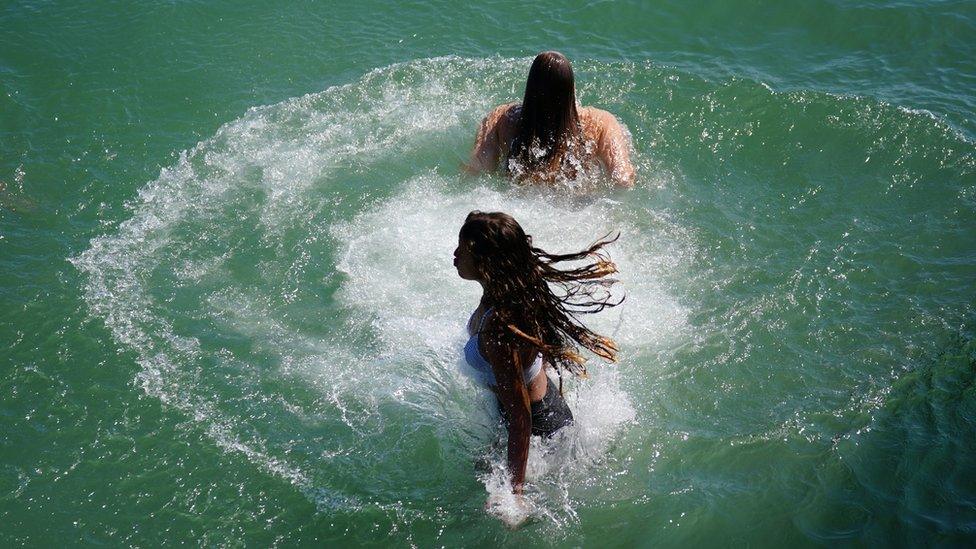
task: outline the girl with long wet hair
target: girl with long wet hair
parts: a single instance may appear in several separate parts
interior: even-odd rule
[[[522,103],[510,103],[497,107],[484,118],[476,135],[475,144],[467,169],[473,173],[497,170],[501,159],[505,173],[517,181],[551,184],[562,179],[573,179],[599,164],[614,183],[622,187],[633,187],[635,172],[630,160],[630,139],[627,131],[611,113],[591,107],[580,107],[576,99],[573,70],[567,58],[554,50],[537,55],[530,69]]]
[[[468,215],[460,231],[453,261],[461,278],[479,282],[483,290],[482,299],[468,322],[469,339],[464,349],[469,374],[495,393],[508,433],[508,462],[514,494],[522,494],[531,435],[547,437],[573,422],[573,416],[562,396],[562,375],[564,371],[585,377],[586,371],[580,349],[585,349],[608,361],[616,361],[617,347],[613,341],[590,330],[577,320],[577,315],[597,312],[616,305],[607,290],[614,280],[607,277],[617,270],[603,248],[615,240],[606,238],[579,252],[561,255],[549,253],[533,245],[532,239],[509,214],[474,212]],[[558,389],[546,373],[546,368],[554,368],[559,377]],[[574,267],[560,268],[563,263],[573,263]]]

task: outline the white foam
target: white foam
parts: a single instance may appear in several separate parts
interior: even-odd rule
[[[524,60],[468,60],[443,57],[373,70],[359,82],[247,112],[189,151],[142,190],[129,206],[132,216],[71,261],[89,277],[84,294],[94,316],[103,319],[118,343],[137,354],[140,388],[190,417],[220,448],[243,455],[265,471],[296,486],[325,509],[353,511],[367,505],[362,497],[330,488],[333,477],[371,494],[368,471],[383,458],[383,427],[404,420],[433,425],[438,436],[472,455],[485,451],[498,435],[491,401],[457,371],[465,319],[477,300],[477,286],[456,278],[451,258],[460,224],[470,209],[507,211],[519,219],[538,244],[554,252],[574,250],[613,230],[623,231],[611,252],[621,269],[621,290],[627,293],[626,305],[594,317],[592,326],[617,338],[623,349],[619,366],[592,365],[590,381],[567,385],[567,398],[579,421],[561,444],[535,447],[529,464],[538,489],[529,496],[537,513],[559,521],[572,514],[567,483],[603,459],[608,443],[637,416],[619,380],[643,374],[632,370],[627,357],[661,351],[684,334],[686,311],[670,297],[666,281],[687,262],[689,241],[662,213],[632,208],[608,198],[568,197],[558,191],[514,188],[497,182],[458,179],[452,168],[392,172],[389,180],[367,182],[385,193],[381,200],[351,195],[348,182],[359,171],[383,178],[372,166],[409,162],[412,152],[448,135],[467,136],[489,106],[507,99],[512,83],[524,79]],[[325,420],[340,422],[355,445],[337,434],[335,445],[307,458],[290,451],[288,437],[301,437],[301,425]],[[314,303],[316,288],[331,281],[340,287],[318,331],[295,321],[293,303]],[[300,413],[280,395],[263,395],[268,379],[301,384],[323,395],[313,414]],[[373,497],[368,505],[410,516],[410,504]],[[362,470],[325,470],[322,455],[356,457],[344,466]],[[223,336],[245,341],[247,348],[265,358],[256,364],[244,351],[225,347]],[[501,462],[498,452],[491,455],[497,470]],[[255,398],[226,400],[242,393]]]
[[[347,307],[369,317],[384,350],[397,355],[402,364],[415,364],[408,375],[383,388],[423,394],[431,383],[453,387],[452,393],[468,399],[458,385],[469,385],[468,394],[478,390],[457,374],[464,325],[479,296],[477,284],[458,278],[451,261],[458,230],[469,210],[506,211],[522,223],[537,245],[558,252],[582,249],[606,233],[619,229],[624,235],[609,250],[620,267],[620,290],[627,293],[626,305],[589,318],[591,326],[615,336],[624,348],[620,365],[591,364],[589,381],[567,382],[566,397],[578,421],[550,444],[537,443],[530,454],[529,478],[548,486],[543,500],[528,498],[533,513],[554,517],[551,498],[566,491],[566,484],[602,460],[606,448],[622,427],[636,419],[634,407],[618,380],[629,368],[628,355],[665,348],[684,331],[686,311],[667,294],[658,277],[659,270],[674,267],[683,256],[675,257],[675,243],[644,234],[631,225],[619,204],[606,198],[580,202],[566,199],[556,190],[526,193],[516,189],[498,190],[483,185],[461,192],[462,183],[431,173],[412,179],[397,196],[334,228],[333,236],[345,251],[338,267],[346,276],[339,298]],[[493,472],[483,478],[495,512],[506,522],[515,522],[525,509],[503,495],[510,491],[500,446],[490,456]],[[380,369],[370,372],[371,379],[389,379],[389,373]],[[475,407],[471,414],[491,414],[490,405]],[[555,509],[563,509],[569,499],[562,498]],[[502,435],[493,424],[490,438]],[[486,444],[483,438],[471,447]]]

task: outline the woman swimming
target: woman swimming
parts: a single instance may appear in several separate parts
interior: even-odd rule
[[[522,494],[531,435],[547,437],[573,422],[573,415],[561,395],[562,369],[585,377],[584,358],[578,354],[580,345],[608,361],[615,361],[617,348],[614,342],[591,331],[576,319],[578,313],[594,313],[619,303],[612,302],[607,289],[614,281],[605,277],[617,271],[615,266],[602,249],[614,239],[604,239],[580,252],[562,255],[550,254],[532,245],[532,240],[512,217],[504,213],[484,213],[475,211],[468,215],[460,231],[458,246],[454,253],[454,264],[461,278],[479,282],[484,290],[479,305],[468,321],[469,340],[465,346],[465,358],[473,376],[495,393],[508,433],[508,462],[514,494]],[[558,389],[546,374],[546,367],[556,367],[560,380]],[[558,269],[555,264],[576,261],[577,268]],[[561,295],[555,294],[550,284],[562,288]]]
[[[572,179],[600,164],[609,178],[620,187],[633,187],[635,171],[630,159],[630,134],[611,113],[595,108],[579,106],[576,98],[573,71],[567,58],[554,50],[537,54],[529,72],[523,100],[498,106],[484,118],[478,130],[467,170],[473,173],[496,170],[502,158],[505,172],[516,180],[529,182],[552,183],[560,179]]]

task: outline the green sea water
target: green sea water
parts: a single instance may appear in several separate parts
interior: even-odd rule
[[[122,545],[295,546],[662,546],[973,545],[976,536],[976,4],[964,1],[498,2],[494,3],[4,2],[0,9],[0,540],[2,546]],[[450,257],[463,216],[472,209],[508,211],[550,251],[571,251],[614,229],[623,305],[590,320],[622,346],[619,365],[590,364],[591,379],[567,383],[566,394],[578,423],[559,440],[532,448],[528,497],[533,512],[521,529],[509,530],[483,507],[488,496],[505,493],[504,452],[490,399],[461,373],[458,361],[478,289],[456,277]],[[615,113],[632,131],[638,178],[631,191],[519,188],[500,177],[460,175],[478,121],[491,106],[520,98],[531,57],[542,49],[559,49],[574,62],[580,100]]]

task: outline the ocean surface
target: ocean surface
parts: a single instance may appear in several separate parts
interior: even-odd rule
[[[604,547],[974,545],[976,536],[976,4],[972,1],[786,0],[778,2],[292,2],[3,2],[0,6],[0,545],[415,546],[567,546]],[[623,305],[588,320],[622,346],[618,365],[590,362],[591,379],[567,382],[565,395],[579,422],[556,440],[532,447],[526,523],[511,531],[484,502],[505,495],[504,439],[489,397],[459,371],[464,323],[479,297],[477,286],[456,278],[451,256],[463,217],[472,209],[509,211],[550,252],[574,251],[613,230]],[[632,131],[638,176],[633,191],[611,190],[599,182],[548,189],[522,188],[499,176],[468,177],[459,173],[482,115],[498,103],[520,99],[532,55],[557,48],[573,60],[581,103],[612,111]]]

